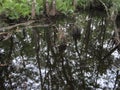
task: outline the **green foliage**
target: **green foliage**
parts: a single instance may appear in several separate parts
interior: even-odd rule
[[[112,1],[113,3],[113,7],[116,8],[118,8],[116,9],[120,11],[120,0],[114,0]]]
[[[40,15],[43,10],[43,0],[36,0],[37,4],[36,2],[36,14],[39,15]]]
[[[31,13],[32,5],[32,0],[0,0],[0,14],[5,14],[8,18],[13,19],[17,19],[21,17],[30,17]],[[95,2],[98,1],[96,2],[101,2],[104,6],[109,8],[110,6],[110,8],[113,7],[113,9],[118,9],[116,10],[120,11],[120,0],[100,0],[96,1],[98,0],[77,0],[77,6],[78,6],[82,8],[89,8],[89,6],[91,3],[95,5]],[[66,16],[68,13],[72,13],[73,14],[76,8],[74,8],[76,7],[72,5],[73,0],[56,0],[56,7],[57,11],[58,11],[65,14]],[[44,9],[43,4],[44,0],[36,0],[36,8],[35,6],[36,12],[35,10],[36,14],[37,15],[43,14],[42,13]],[[50,2],[53,0],[47,0]]]
[[[91,2],[94,0],[78,0],[78,4],[79,6],[84,8],[88,6],[90,3]]]
[[[72,5],[72,0],[65,0],[67,1],[63,0],[57,0],[56,3],[56,7],[58,11],[60,11],[65,14],[69,13],[73,13],[74,11],[74,7]]]
[[[15,1],[17,0],[6,0],[3,4],[2,2],[2,7],[0,7],[1,10],[0,13],[4,13],[5,15],[11,19],[18,19],[20,17],[25,17],[30,14],[30,10],[31,8],[28,4],[27,0]]]

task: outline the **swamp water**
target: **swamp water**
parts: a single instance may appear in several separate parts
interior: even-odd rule
[[[61,18],[52,20],[47,20],[37,23],[44,26],[37,27],[36,24],[34,28],[24,27],[19,27],[11,32],[9,33],[10,37],[6,39],[1,39],[8,36],[7,35],[3,37],[1,35],[0,42],[0,61],[1,65],[7,65],[0,67],[0,90],[5,90],[3,89],[11,90],[9,89],[18,90],[114,90],[120,90],[120,75],[119,71],[120,61],[120,55],[117,49],[110,53],[115,46],[114,42],[111,40],[113,39],[114,27],[112,23],[108,19],[105,15],[88,14],[84,13],[85,14],[78,14],[76,18],[69,18],[65,19]]]

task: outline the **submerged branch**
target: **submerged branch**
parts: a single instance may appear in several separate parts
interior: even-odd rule
[[[33,20],[32,21],[24,22],[26,23],[21,23],[10,26],[0,28],[0,32],[5,32],[6,30],[10,30],[14,28],[20,27],[21,26],[29,28],[42,27],[44,27],[55,26],[55,25],[48,24],[40,25],[39,24],[35,25],[30,25],[32,24],[36,21]]]
[[[27,26],[29,28],[40,27],[44,27],[55,26],[50,24],[45,24],[43,25],[39,25]]]
[[[10,30],[19,26],[27,26],[33,23],[34,22],[36,21],[31,20],[33,21],[30,21],[23,23],[16,24],[11,26],[5,27],[0,28],[0,31],[9,30]]]

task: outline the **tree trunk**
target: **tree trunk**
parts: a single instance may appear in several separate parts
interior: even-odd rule
[[[36,0],[34,0],[32,1],[32,5],[31,18],[34,19],[35,19],[35,8]]]

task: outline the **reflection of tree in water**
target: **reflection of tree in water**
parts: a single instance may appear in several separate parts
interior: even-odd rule
[[[1,66],[0,68],[2,78],[0,78],[2,80],[0,83],[6,82],[2,85],[4,85],[9,82],[9,84],[14,83],[10,86],[5,86],[7,87],[26,89],[39,88],[41,88],[41,90],[47,90],[45,89],[52,90],[91,90],[99,88],[108,88],[106,87],[101,87],[101,84],[99,83],[98,82],[102,75],[106,74],[107,76],[107,71],[112,71],[112,65],[114,61],[114,56],[110,54],[111,55],[108,55],[110,51],[114,48],[112,46],[109,42],[111,37],[111,30],[114,29],[110,27],[105,17],[94,17],[90,15],[87,15],[87,16],[83,18],[79,17],[81,21],[72,22],[73,24],[70,23],[64,24],[66,22],[60,22],[61,24],[55,26],[51,26],[43,28],[39,28],[27,29],[17,33],[12,34],[12,40],[10,37],[7,41],[3,41],[0,45],[1,49],[3,48],[5,54],[0,57],[1,58],[0,60],[1,64],[11,63],[12,59],[15,63],[6,71],[1,71],[1,70],[5,70]],[[116,78],[116,82],[112,81],[110,77],[110,79],[115,89],[114,83],[119,86],[119,75],[117,72]],[[38,82],[38,87],[34,87],[36,82],[37,84]],[[7,77],[2,77],[4,76],[7,71]],[[4,62],[1,61],[4,59]],[[41,83],[39,83],[40,80]],[[18,64],[16,63],[19,62]]]

